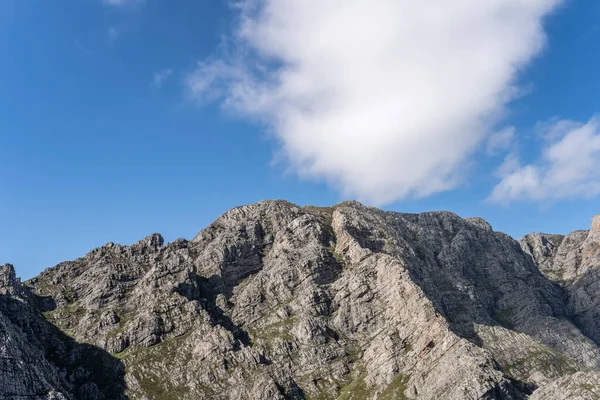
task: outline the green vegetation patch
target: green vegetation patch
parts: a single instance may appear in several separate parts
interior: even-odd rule
[[[404,393],[407,389],[406,384],[410,378],[409,376],[398,374],[392,381],[384,391],[378,396],[378,400],[406,400],[407,398]]]
[[[539,368],[543,374],[549,377],[556,376],[561,376],[574,373],[579,370],[577,362],[565,355],[556,351],[549,349],[542,349],[530,352],[523,357],[510,364],[503,366],[503,370],[518,379],[522,379],[521,373],[530,374],[532,370]]]
[[[339,395],[338,400],[363,400],[367,399],[372,392],[368,387],[365,381],[366,373],[362,373],[347,385],[342,388]]]
[[[191,334],[187,333],[183,335],[169,339],[148,348],[127,349],[120,353],[113,354],[113,356],[126,362],[128,372],[130,372],[135,376],[141,387],[144,395],[152,400],[177,400],[187,398],[191,391],[188,387],[180,385],[175,385],[170,381],[170,377],[163,372],[171,369],[170,363],[181,363],[186,364],[192,359],[192,352],[185,352],[185,359],[173,359],[172,355],[181,346],[183,341]],[[139,366],[144,370],[137,369]]]
[[[169,385],[167,380],[161,379],[154,375],[136,374],[136,377],[145,396],[152,400],[180,400],[186,398],[190,393],[189,387],[181,386]]]
[[[330,252],[334,257],[338,263],[343,265],[345,261],[343,256],[335,251],[335,246],[330,246],[328,249]]]
[[[255,329],[249,329],[249,333],[251,334],[252,338],[252,342],[263,342],[268,343],[278,338],[289,340],[293,339],[290,330],[294,323],[296,318],[292,316],[281,320],[275,323],[261,328]]]

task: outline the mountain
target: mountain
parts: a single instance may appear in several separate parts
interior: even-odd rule
[[[48,269],[22,284],[9,264],[0,268],[0,399],[341,399],[600,399],[600,215],[593,219],[591,229],[563,236],[534,233],[516,241],[479,218],[461,218],[447,211],[412,214],[388,212],[347,201],[328,208],[302,207],[283,201],[265,201],[229,210],[191,240],[179,239],[167,244],[155,233],[129,247],[110,243],[78,259]]]

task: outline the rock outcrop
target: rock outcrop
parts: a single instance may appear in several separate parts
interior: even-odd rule
[[[567,299],[567,305],[566,312],[578,328],[600,346],[600,215],[593,217],[590,231],[576,231],[565,236],[535,233],[524,236],[519,241],[524,252],[530,255],[536,264],[540,266],[540,271],[550,280],[556,283],[566,291]]]
[[[479,218],[463,219],[449,212],[410,214],[387,212],[346,201],[330,208],[300,207],[284,201],[266,201],[229,210],[190,241],[180,239],[168,244],[156,233],[129,247],[110,243],[76,260],[59,264],[21,285],[10,266],[0,269],[1,318],[0,349],[9,361],[0,372],[0,392],[5,398],[180,399],[535,399],[599,398],[600,349],[598,340],[600,288],[600,220],[594,219],[591,230],[562,236],[531,234],[517,242]]]
[[[124,398],[124,366],[120,361],[101,349],[87,344],[78,343],[45,319],[43,313],[53,305],[52,298],[43,298],[34,294],[17,279],[12,265],[7,264],[0,267],[0,398],[8,400],[30,400],[113,399]]]

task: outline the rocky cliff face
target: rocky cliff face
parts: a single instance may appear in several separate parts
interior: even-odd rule
[[[572,318],[574,323],[578,325],[583,333],[595,341],[596,345],[600,345],[600,281],[600,214],[592,219],[592,228],[588,231],[576,231],[564,236],[535,233],[527,235],[519,240],[520,244],[524,251],[532,257],[539,267],[541,272],[550,280],[556,283],[565,289],[567,297],[567,312]]]
[[[131,246],[107,244],[74,261],[61,263],[22,285],[9,265],[0,270],[0,350],[4,364],[0,372],[0,397],[10,399],[354,399],[600,399],[599,303],[600,299],[600,219],[595,218],[590,232],[576,232],[565,237],[533,234],[516,241],[492,228],[480,218],[462,219],[448,212],[409,214],[386,212],[348,201],[329,208],[301,207],[282,201],[266,201],[230,210],[189,241],[180,239],[166,245],[157,233]]]
[[[7,264],[0,267],[0,398],[10,400],[51,400],[117,398],[124,390],[124,366],[120,361],[101,349],[84,343],[78,343],[44,318],[45,311],[55,307],[52,298],[36,296],[28,287],[24,287],[16,277],[13,266]]]

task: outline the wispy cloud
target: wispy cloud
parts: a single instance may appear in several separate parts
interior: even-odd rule
[[[104,4],[110,5],[113,6],[136,6],[141,5],[145,3],[145,0],[102,0]]]
[[[191,97],[201,105],[207,101],[217,100],[224,97],[226,104],[229,100],[230,93],[227,91],[233,89],[232,82],[245,82],[250,85],[252,84],[252,77],[247,74],[243,67],[230,65],[223,60],[215,60],[199,62],[195,70],[186,77],[185,82],[188,91]],[[253,90],[256,88],[251,88],[248,90]]]
[[[112,26],[107,29],[107,34],[109,42],[111,42],[111,43],[117,40],[120,34],[119,30],[116,27]]]
[[[564,120],[541,124],[544,128],[542,156],[536,162],[521,166],[514,154],[507,158],[500,173],[502,179],[495,188],[489,199],[495,202],[506,204],[512,201],[549,201],[567,198],[589,198],[600,194],[600,117],[595,116],[586,123]]]
[[[498,154],[500,152],[510,150],[514,146],[515,138],[515,127],[511,126],[493,133],[488,137],[486,144],[486,150],[487,154],[492,155]]]
[[[154,73],[152,81],[152,85],[157,88],[161,88],[164,83],[172,74],[173,70],[170,68],[166,69],[164,69]]]
[[[81,43],[77,38],[74,42],[75,47],[80,51],[88,55],[95,55],[95,52],[90,49],[82,44]]]
[[[242,0],[235,5],[240,14],[233,47],[239,50],[230,56],[202,61],[187,80],[189,91],[200,101],[220,96],[226,108],[263,122],[274,133],[289,164],[300,176],[326,180],[344,193],[371,203],[380,204],[410,197],[420,197],[455,188],[465,180],[464,169],[468,158],[494,130],[506,104],[521,92],[517,84],[518,74],[544,46],[543,18],[562,0],[456,0],[450,8],[440,2],[405,0],[355,1],[339,0]],[[509,132],[505,132],[490,149],[510,139]]]

